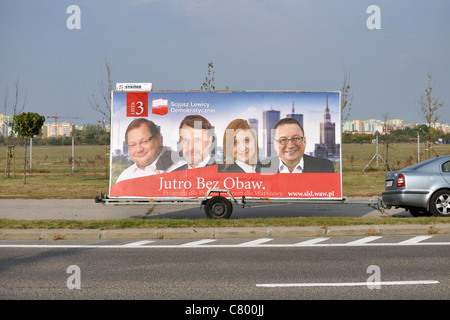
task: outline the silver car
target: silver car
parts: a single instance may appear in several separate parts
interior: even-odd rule
[[[408,210],[413,217],[422,216],[445,216],[450,217],[450,156],[442,156],[440,157],[432,158],[414,165],[410,166],[398,171],[388,172],[385,179],[385,190],[382,194],[382,198],[383,204],[387,207],[399,207]]]

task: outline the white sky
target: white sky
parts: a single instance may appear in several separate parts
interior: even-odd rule
[[[77,117],[82,119],[66,119],[76,124],[94,123],[102,117],[90,107],[87,98],[91,93],[99,97],[98,81],[101,77],[103,58],[107,56],[112,64],[114,82],[152,82],[154,90],[199,90],[207,73],[208,61],[214,64],[216,89],[247,90],[278,90],[335,91],[341,88],[345,71],[350,72],[354,98],[350,119],[384,118],[386,112],[391,119],[399,118],[408,123],[424,122],[418,111],[417,102],[427,84],[427,73],[432,72],[435,84],[433,93],[445,104],[440,113],[442,122],[450,124],[450,0],[400,0],[394,1],[336,0],[226,0],[136,0],[120,1],[0,0],[0,98],[2,114],[7,88],[10,102],[13,97],[14,82],[19,77],[21,93],[27,97],[25,111],[36,112],[46,116],[57,114],[62,117]],[[381,8],[381,30],[368,30],[366,20],[371,16],[365,11],[373,3]],[[66,23],[71,14],[65,12],[73,3],[81,9],[81,30],[68,30]]]

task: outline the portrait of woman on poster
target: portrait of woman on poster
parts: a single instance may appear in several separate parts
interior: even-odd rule
[[[223,139],[223,145],[225,156],[225,164],[222,171],[224,172],[249,173],[255,173],[256,166],[259,154],[259,149],[257,141],[257,135],[256,131],[248,121],[243,119],[236,119],[231,121],[227,127]]]

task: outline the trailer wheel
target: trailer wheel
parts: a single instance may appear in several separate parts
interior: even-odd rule
[[[227,219],[230,217],[233,208],[231,202],[225,198],[221,196],[215,196],[206,201],[205,208],[205,213],[208,218],[215,219]]]

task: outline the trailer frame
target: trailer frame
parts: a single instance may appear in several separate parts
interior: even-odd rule
[[[113,205],[117,206],[124,205],[146,205],[191,204],[197,204],[200,208],[204,207],[205,215],[211,219],[228,219],[232,213],[233,209],[233,205],[239,205],[243,208],[249,208],[254,204],[268,203],[285,204],[361,204],[370,206],[384,214],[386,207],[379,196],[374,196],[367,198],[349,198],[344,196],[340,199],[317,198],[311,199],[275,198],[247,198],[244,196],[236,199],[228,189],[209,189],[204,197],[181,198],[167,197],[150,198],[132,197],[115,197],[111,198],[103,193],[95,197],[95,202],[105,205]],[[228,197],[221,196],[225,193]],[[211,194],[219,194],[213,196]]]

